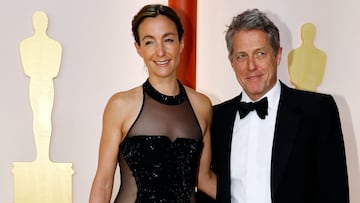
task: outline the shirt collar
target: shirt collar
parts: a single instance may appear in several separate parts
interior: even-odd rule
[[[278,80],[272,88],[264,95],[260,98],[257,100],[260,100],[265,97],[267,97],[268,101],[268,106],[271,108],[276,108],[278,104],[280,98],[281,88],[280,81]],[[246,93],[245,91],[242,91],[241,95],[241,101],[248,102],[253,102]]]

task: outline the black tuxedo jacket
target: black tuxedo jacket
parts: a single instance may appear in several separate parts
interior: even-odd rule
[[[349,203],[349,198],[347,171],[343,139],[338,110],[333,97],[324,94],[301,91],[290,88],[281,83],[281,92],[275,127],[271,165],[271,197],[273,203]],[[235,98],[214,106],[212,127],[213,169],[217,175],[218,180],[217,189],[217,202],[222,203],[230,203],[230,186],[231,182],[230,177],[230,160],[231,144],[234,122],[237,109],[237,103],[240,99],[238,95]]]

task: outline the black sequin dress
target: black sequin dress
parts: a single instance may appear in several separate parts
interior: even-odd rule
[[[173,96],[167,96],[157,92],[147,80],[143,85],[143,92],[144,96],[142,108],[137,118],[120,146],[118,159],[120,167],[121,179],[121,187],[114,203],[195,203],[195,194],[196,176],[198,168],[199,159],[202,148],[202,134],[200,126],[186,94],[184,87],[179,83],[180,91],[179,95]]]

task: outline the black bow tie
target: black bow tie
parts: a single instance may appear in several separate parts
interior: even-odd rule
[[[250,111],[254,110],[256,111],[258,116],[262,119],[265,119],[265,116],[268,115],[268,102],[266,97],[256,102],[239,102],[238,109],[240,116],[241,119],[245,117]]]

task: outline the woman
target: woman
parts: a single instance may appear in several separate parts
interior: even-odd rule
[[[132,30],[135,40],[135,46],[138,53],[143,59],[148,69],[149,77],[142,85],[126,91],[114,94],[109,100],[104,112],[103,121],[103,129],[100,143],[98,167],[91,190],[90,203],[106,203],[110,202],[113,184],[114,175],[117,164],[119,162],[121,177],[121,186],[114,203],[168,202],[195,203],[195,186],[215,198],[216,184],[216,178],[210,170],[211,153],[210,138],[210,129],[212,109],[210,100],[204,95],[188,87],[183,86],[177,79],[177,70],[184,43],[182,38],[183,34],[183,28],[179,18],[173,10],[166,6],[157,4],[144,6],[134,17],[132,23]]]

